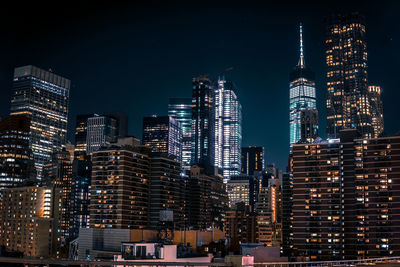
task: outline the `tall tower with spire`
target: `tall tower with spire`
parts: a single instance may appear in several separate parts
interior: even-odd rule
[[[297,64],[290,74],[289,79],[289,88],[290,92],[289,97],[289,117],[290,139],[290,145],[299,142],[312,141],[317,137],[318,131],[318,123],[308,123],[306,130],[302,125],[302,121],[309,120],[306,118],[302,118],[303,114],[317,113],[316,106],[315,74],[305,65],[303,41],[303,27],[300,23],[299,30],[299,60]],[[301,112],[308,108],[309,112]],[[301,132],[303,127],[303,131],[307,131],[307,134]],[[306,140],[301,140],[307,137]]]

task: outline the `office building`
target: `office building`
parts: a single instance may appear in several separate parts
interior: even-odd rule
[[[242,173],[248,175],[254,175],[255,170],[256,171],[261,172],[264,168],[264,164],[265,156],[264,149],[263,147],[255,146],[250,146],[248,147],[242,147],[242,161],[241,165]]]
[[[368,86],[369,96],[371,108],[372,116],[372,124],[374,132],[373,137],[376,138],[381,136],[384,130],[383,106],[382,104],[381,95],[381,87],[379,86]]]
[[[226,185],[222,182],[222,177],[215,172],[212,176],[203,168],[195,165],[191,167],[190,176],[186,183],[186,199],[188,207],[186,212],[188,219],[187,226],[192,227],[195,229],[205,229],[213,227],[223,229],[223,218],[228,207],[229,201],[226,191]]]
[[[301,142],[310,143],[315,141],[315,140],[318,136],[318,113],[317,109],[313,108],[305,108],[300,110],[300,130],[301,128],[300,135],[300,140],[297,142]]]
[[[61,240],[60,236],[61,218],[61,209],[62,193],[60,188],[48,187],[39,187],[33,186],[31,187],[19,187],[4,189],[2,192],[3,196],[0,200],[0,246],[4,246],[7,251],[21,252],[27,257],[59,257]]]
[[[173,118],[177,121],[181,123],[182,129],[182,167],[184,171],[187,176],[189,175],[191,163],[192,143],[192,98],[170,98],[168,106],[168,115]]]
[[[180,123],[172,117],[166,116],[153,116],[149,117],[143,117],[143,132],[142,141],[143,145],[150,147],[154,153],[162,153],[174,156],[182,165],[182,127]]]
[[[200,165],[214,166],[213,153],[214,149],[213,132],[212,126],[214,126],[213,121],[213,86],[211,80],[206,76],[201,76],[193,78],[192,101],[192,156],[191,165]]]
[[[341,130],[340,138],[314,144],[297,144],[293,146],[292,172],[293,176],[292,199],[292,241],[294,255],[307,260],[330,260],[357,259],[400,255],[399,223],[400,213],[400,199],[397,192],[400,187],[400,136],[369,139],[359,138],[361,134],[355,129]]]
[[[254,206],[258,198],[259,189],[261,185],[260,182],[261,182],[257,176],[251,176],[243,174],[239,175],[231,176],[230,180],[226,184],[226,188],[229,200],[229,207],[233,209],[236,204],[243,202],[245,205],[250,207],[250,211],[254,211]]]
[[[76,116],[75,135],[75,151],[74,155],[75,157],[79,157],[83,155],[86,155],[87,149],[87,143],[88,123],[88,119],[95,116],[95,114],[81,114]]]
[[[13,115],[15,116],[10,116],[0,121],[0,189],[14,187],[25,183],[34,181],[36,177],[33,158],[29,143],[30,133],[30,119],[23,115]]]
[[[114,146],[115,147],[104,148],[92,153],[92,169],[90,209],[90,228],[106,228],[129,229],[145,228],[148,227],[149,188],[150,170],[150,166],[149,149],[141,147],[131,149]]]
[[[72,240],[78,237],[80,227],[81,228],[89,228],[90,214],[89,210],[90,198],[91,181],[92,167],[92,163],[89,156],[83,157],[77,158],[73,161],[72,168],[72,178],[70,198],[70,204],[71,210],[69,228],[69,239]]]
[[[367,71],[368,67],[367,54],[366,31],[364,17],[356,13],[346,15],[333,15],[327,19],[326,38],[325,46],[326,48],[326,64],[327,98],[326,102],[327,112],[327,134],[328,138],[338,138],[341,129],[351,128],[355,128],[360,132],[363,137],[369,138],[374,136],[374,129],[372,123],[373,114],[371,108],[368,89],[368,76]]]
[[[300,25],[300,57],[297,65],[290,74],[289,83],[290,92],[289,97],[289,117],[290,139],[290,144],[296,143],[300,140],[302,136],[301,119],[301,113],[302,109],[307,108],[312,109],[316,109],[316,98],[315,79],[315,75],[308,66],[305,65],[303,50],[303,46],[302,25]]]
[[[224,182],[228,181],[231,175],[237,175],[241,173],[241,152],[242,130],[242,121],[241,106],[238,100],[236,88],[232,81],[228,81],[223,78],[218,80],[217,86],[214,90],[212,113],[213,117],[212,140],[214,144],[213,145],[212,157],[214,161],[214,166],[221,170],[224,178]]]
[[[37,178],[41,180],[43,167],[51,158],[52,153],[61,149],[65,144],[67,131],[68,111],[70,80],[60,76],[31,65],[15,68],[14,72],[13,87],[11,97],[11,108],[10,115],[24,115],[30,118],[31,122],[30,131],[31,129],[30,145],[34,158]]]
[[[150,227],[154,229],[160,229],[163,227],[160,216],[161,216],[160,212],[168,211],[172,212],[172,228],[177,229],[183,228],[184,210],[184,181],[181,176],[181,171],[180,162],[170,156],[158,154],[152,154],[150,161],[150,181],[149,186],[150,188],[149,218]]]
[[[91,155],[95,151],[96,151],[102,147],[109,145],[112,143],[117,141],[118,135],[117,127],[118,123],[117,119],[111,116],[103,115],[98,115],[96,114],[92,117],[88,118],[87,123],[86,154]]]

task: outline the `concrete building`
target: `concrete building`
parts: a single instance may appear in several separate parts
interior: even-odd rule
[[[229,200],[226,191],[226,186],[223,182],[222,177],[216,174],[216,171],[214,175],[207,174],[204,168],[195,165],[191,167],[190,176],[186,183],[186,193],[187,209],[186,213],[188,219],[187,226],[202,230],[213,227],[223,229],[223,220],[225,212],[227,209]]]
[[[292,242],[295,255],[308,260],[332,260],[355,259],[400,255],[399,221],[400,215],[400,199],[398,195],[400,188],[400,136],[367,139],[359,138],[360,133],[355,129],[341,130],[340,138],[319,143],[311,144],[297,144],[293,146],[293,161],[291,171],[293,175],[292,220]]]
[[[95,151],[92,156],[92,170],[91,189],[90,212],[90,228],[115,228],[119,229],[140,228],[146,228],[148,225],[149,183],[150,175],[150,153],[149,149],[144,147],[130,148],[123,148],[115,146]]]
[[[2,192],[2,198],[0,198],[0,245],[5,247],[9,251],[18,251],[29,257],[59,257],[61,237],[62,189],[53,187],[32,187],[20,187],[5,189]]]

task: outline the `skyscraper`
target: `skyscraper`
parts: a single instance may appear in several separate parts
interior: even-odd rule
[[[23,115],[16,115],[14,116],[10,116],[0,121],[0,189],[5,188],[13,187],[24,184],[28,181],[34,181],[36,175],[32,154],[29,143],[30,133],[30,119]]]
[[[11,115],[17,115],[21,114],[25,115],[31,119],[31,131],[30,144],[34,159],[37,172],[37,178],[41,180],[43,167],[51,158],[52,153],[61,149],[65,145],[67,130],[68,108],[70,84],[70,80],[41,69],[31,65],[15,68],[14,73],[13,88],[11,98]]]
[[[213,125],[213,114],[212,116],[213,108],[213,87],[210,79],[206,76],[200,76],[193,79],[192,102],[192,156],[191,165],[200,164],[213,167],[214,163],[212,155],[213,151],[212,129]]]
[[[383,109],[381,97],[381,87],[379,86],[369,86],[368,88],[371,107],[372,117],[372,125],[374,130],[374,134],[373,137],[375,138],[380,137],[384,130],[384,126]]]
[[[116,142],[118,137],[117,126],[117,120],[113,117],[105,115],[100,115],[94,114],[93,117],[88,118],[87,123],[87,129],[86,150],[87,154],[91,154],[95,151],[99,149],[103,146],[108,145],[113,142]]]
[[[175,156],[178,161],[182,164],[182,127],[180,123],[173,118],[168,116],[153,116],[149,117],[143,117],[143,132],[142,141],[143,145],[149,146],[153,152],[158,153],[163,153]]]
[[[294,69],[290,74],[289,85],[290,91],[289,100],[289,109],[290,139],[290,143],[291,145],[299,141],[302,135],[301,130],[301,110],[305,108],[309,108],[316,109],[315,74],[306,66],[304,61],[303,46],[302,25],[300,25],[300,57],[298,63]]]
[[[254,172],[257,171],[261,172],[264,168],[264,162],[265,158],[264,149],[263,147],[255,146],[250,146],[248,147],[242,147],[242,161],[241,165],[242,169],[242,173],[248,175],[254,175]]]
[[[222,170],[225,183],[229,179],[231,175],[238,175],[241,171],[241,155],[242,127],[241,105],[238,100],[237,94],[237,90],[232,81],[227,81],[224,79],[219,79],[213,95],[213,109],[212,113],[213,119],[212,137],[213,145],[212,157],[214,161],[214,166]]]
[[[318,136],[318,113],[317,109],[313,108],[305,108],[300,110],[300,120],[301,128],[300,126],[301,132],[300,141],[303,142],[313,142]]]
[[[326,50],[326,61],[327,71],[326,75],[327,85],[327,136],[331,138],[337,138],[341,129],[350,128],[356,128],[365,137],[374,137],[374,132],[372,121],[372,114],[368,91],[367,58],[366,27],[365,28],[364,17],[356,13],[346,15],[335,15],[328,18],[327,32],[325,44]]]
[[[170,98],[168,106],[168,115],[176,120],[181,123],[182,129],[182,167],[187,176],[190,171],[191,162],[192,144],[192,98]]]
[[[75,148],[74,157],[78,157],[82,155],[86,155],[87,149],[87,141],[88,123],[88,119],[95,116],[94,114],[79,114],[81,115],[77,115],[76,119],[75,134]]]

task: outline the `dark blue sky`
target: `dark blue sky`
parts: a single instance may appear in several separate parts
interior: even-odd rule
[[[304,25],[304,40],[306,64],[316,72],[317,94],[321,133],[325,135],[325,98],[324,17],[333,12],[358,11],[366,16],[367,26],[370,84],[382,85],[384,91],[383,98],[386,133],[393,134],[400,130],[400,118],[398,67],[400,60],[400,33],[398,19],[399,4],[394,1],[280,1],[274,4],[243,1],[213,2],[139,2],[132,4],[68,4],[54,7],[33,5],[27,7],[20,4],[7,8],[3,8],[0,17],[0,86],[2,94],[0,101],[0,116],[8,115],[13,67],[32,64],[45,69],[51,68],[55,73],[71,79],[73,84],[70,95],[70,116],[69,139],[73,141],[73,129],[76,114],[93,112],[124,111],[129,115],[129,134],[141,137],[142,116],[154,114],[167,114],[168,97],[191,97],[191,77],[206,73],[215,73],[231,65],[235,69],[225,75],[237,84],[243,111],[243,145],[262,145],[267,149],[267,163],[275,162],[282,169],[286,166],[288,150],[288,74],[298,61],[298,25],[301,20]]]

